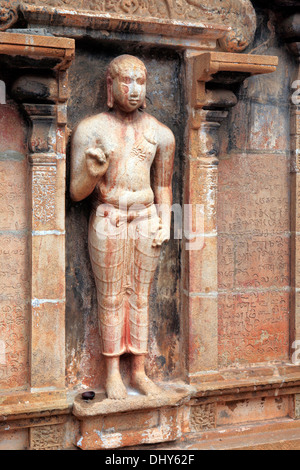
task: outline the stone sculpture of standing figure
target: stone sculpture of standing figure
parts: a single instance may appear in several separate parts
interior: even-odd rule
[[[74,201],[81,201],[92,194],[93,207],[89,225],[89,251],[97,289],[99,324],[102,347],[107,369],[106,390],[108,398],[115,399],[126,398],[127,392],[120,373],[120,356],[125,353],[132,353],[131,385],[147,396],[159,393],[159,389],[145,374],[145,359],[148,352],[149,306],[150,290],[160,254],[160,246],[170,238],[170,229],[172,197],[172,181],[175,147],[175,140],[172,131],[144,111],[146,104],[146,85],[147,73],[145,65],[134,56],[124,55],[115,59],[110,63],[107,74],[108,105],[109,111],[87,118],[79,124],[74,133],[72,141],[71,182],[71,196]],[[157,205],[169,208],[161,219],[158,214]]]

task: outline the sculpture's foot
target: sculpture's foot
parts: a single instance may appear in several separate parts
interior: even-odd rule
[[[119,373],[115,373],[108,376],[106,382],[106,393],[108,398],[116,400],[121,399],[125,399],[127,396],[127,391],[125,386]]]
[[[158,395],[162,393],[162,390],[153,382],[147,377],[145,373],[137,373],[133,375],[132,382],[131,382],[133,387],[143,394],[150,396],[154,396]]]

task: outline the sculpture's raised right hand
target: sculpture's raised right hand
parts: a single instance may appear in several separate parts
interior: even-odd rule
[[[87,169],[90,175],[94,177],[99,177],[99,178],[105,174],[107,170],[109,165],[109,161],[102,149],[95,147],[96,148],[91,148],[87,149],[85,153],[86,159]]]

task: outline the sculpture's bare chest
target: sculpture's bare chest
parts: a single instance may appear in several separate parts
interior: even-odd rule
[[[143,123],[138,124],[116,125],[112,132],[106,132],[99,137],[99,142],[110,161],[111,169],[124,168],[126,167],[128,171],[139,168],[150,168],[157,151],[157,142],[155,126],[148,126]]]

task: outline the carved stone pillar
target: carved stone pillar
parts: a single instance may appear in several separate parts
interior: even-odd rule
[[[221,122],[228,114],[227,109],[236,104],[236,96],[226,89],[216,90],[208,90],[206,84],[213,79],[213,75],[219,72],[227,71],[252,75],[274,72],[279,59],[273,57],[211,52],[213,53],[190,53],[186,56],[188,82],[192,84],[189,96],[189,114],[187,152],[184,180],[185,184],[184,197],[185,222],[189,220],[183,246],[183,324],[184,328],[183,345],[185,349],[185,371],[188,382],[198,382],[204,373],[218,370],[218,286],[217,269],[218,265],[217,252],[217,220],[216,216],[217,206],[218,162],[219,147],[218,132]],[[188,216],[187,212],[193,216]],[[194,233],[189,235],[189,231]]]
[[[32,193],[32,313],[31,336],[31,386],[35,388],[54,386],[60,388],[64,388],[64,312],[65,300],[64,269],[64,238],[65,232],[63,216],[63,197],[61,193],[64,188],[64,159],[59,159],[55,153],[51,152],[49,140],[51,135],[50,129],[55,127],[55,110],[53,106],[24,105],[26,110],[33,123],[33,133],[31,139],[31,152],[30,156]],[[48,138],[40,146],[39,141],[39,132],[45,130]],[[42,263],[45,269],[39,269]]]
[[[30,77],[24,76],[16,82],[14,88],[16,94],[22,97],[24,108],[32,124],[32,130],[29,142],[29,161],[31,168],[31,180],[32,210],[31,217],[32,239],[31,249],[32,291],[31,352],[31,388],[38,389],[52,387],[63,389],[65,384],[65,274],[65,211],[64,207],[65,187],[65,129],[66,121],[62,106],[67,98],[62,81],[66,80],[65,75],[60,74],[55,78]],[[35,102],[31,105],[28,101]],[[42,96],[39,90],[43,90]]]
[[[31,171],[30,185],[29,189],[31,196],[31,323],[30,352],[30,381],[31,393],[36,393],[52,391],[54,401],[63,399],[65,383],[65,251],[65,156],[66,139],[65,135],[67,90],[67,70],[74,54],[74,41],[72,40],[23,34],[0,33],[0,53],[21,56],[26,70],[32,70],[32,75],[21,76],[14,84],[12,89],[14,97],[21,103],[31,122],[31,131],[28,143],[29,152],[28,159]],[[41,75],[36,75],[36,69],[44,71]],[[10,65],[14,66],[13,58]]]

